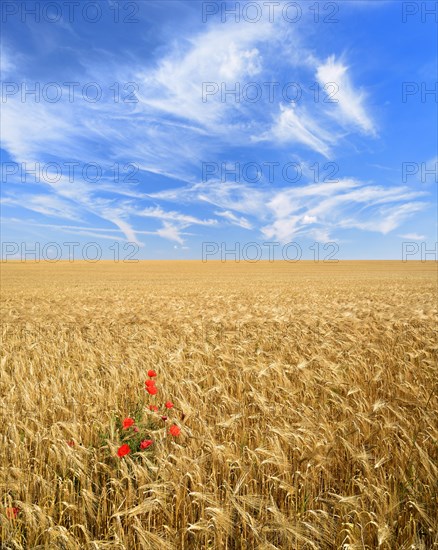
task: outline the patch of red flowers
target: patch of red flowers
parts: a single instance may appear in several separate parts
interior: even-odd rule
[[[73,447],[75,446],[75,442],[73,440],[69,440],[66,442],[69,447]]]
[[[127,429],[134,425],[135,421],[132,418],[128,417],[124,419],[122,424],[123,428],[123,429]]]
[[[19,508],[17,507],[7,507],[5,510],[7,518],[11,520],[17,518],[19,512]]]
[[[181,430],[177,425],[174,424],[170,427],[169,431],[171,435],[176,437],[180,435],[181,431]]]
[[[128,444],[124,444],[120,446],[117,452],[117,455],[121,458],[127,455],[131,452],[131,449]]]
[[[164,423],[170,418],[170,423],[169,434],[177,438],[181,433],[181,428],[172,422],[172,416],[168,417],[167,414],[171,414],[169,410],[174,408],[174,403],[168,400],[160,405],[150,404],[146,406],[149,410],[155,413],[159,413],[156,418],[154,415],[145,422],[139,417],[137,418],[138,426],[133,418],[129,417],[122,420],[122,429],[125,430],[132,428],[127,434],[120,433],[120,443],[125,442],[118,448],[117,453],[118,457],[122,458],[131,453],[136,453],[147,449],[154,444],[154,439],[146,439],[146,437],[151,437],[151,432],[157,431],[161,429],[156,420],[160,417]],[[147,373],[149,378],[145,382],[145,389],[149,395],[154,396],[158,393],[158,389],[156,385],[155,378],[157,375],[156,371],[151,369]]]

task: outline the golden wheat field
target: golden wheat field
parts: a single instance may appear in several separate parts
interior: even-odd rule
[[[156,550],[241,549],[382,549],[389,550],[438,548],[438,475],[437,262],[425,262],[243,263],[146,261],[135,264],[60,262],[56,264],[8,262],[1,265],[2,301],[0,535],[2,549],[146,549]],[[157,395],[149,394],[144,384],[151,369],[156,372]],[[118,451],[123,442],[133,448],[129,454],[119,458]],[[134,439],[151,441],[146,449],[135,450]],[[121,421],[132,417],[134,426],[123,428]],[[170,425],[180,428],[179,436],[169,433]],[[169,399],[173,408],[160,408]]]

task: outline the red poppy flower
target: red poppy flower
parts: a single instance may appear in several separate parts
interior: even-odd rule
[[[151,379],[149,379],[145,381],[145,384],[148,388],[149,386],[153,386],[155,385],[155,381]]]
[[[68,442],[67,440],[67,444],[69,447],[73,447],[75,446],[75,442],[73,440],[69,440]]]
[[[151,440],[142,440],[140,444],[140,449],[144,450],[146,449],[153,444],[153,441]]]
[[[175,424],[170,427],[169,431],[172,436],[179,436],[181,432],[181,429]]]
[[[5,511],[6,511],[6,515],[8,519],[14,519],[18,516],[19,510],[19,508],[17,507],[7,507]]]
[[[134,421],[132,418],[128,417],[123,420],[123,429],[127,429],[134,425],[135,422]]]
[[[153,385],[152,386],[148,386],[146,387],[146,391],[151,395],[156,395],[158,391],[157,387]]]
[[[165,404],[165,407],[169,409],[173,408],[174,406],[174,405],[171,401],[167,401]]]
[[[167,416],[163,416],[160,418],[164,421],[166,421],[168,417]]]
[[[149,408],[152,412],[153,411],[157,412],[158,410],[158,406],[154,405],[150,405]]]
[[[127,455],[131,452],[129,445],[125,444],[118,448],[117,455],[121,458]]]
[[[156,377],[157,375],[156,371],[154,370],[148,370],[148,373],[147,373],[150,378]]]

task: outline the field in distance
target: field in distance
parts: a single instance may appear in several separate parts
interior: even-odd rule
[[[2,336],[0,383],[0,549],[141,549],[162,550],[234,549],[285,550],[422,549],[438,548],[438,351],[437,334],[438,266],[437,262],[343,261],[336,263],[146,261],[137,263],[87,262],[32,263],[10,262],[1,264]],[[155,370],[157,394],[144,390],[150,370]],[[121,458],[117,453],[126,443],[131,451]],[[123,420],[133,418],[133,426],[123,426]]]

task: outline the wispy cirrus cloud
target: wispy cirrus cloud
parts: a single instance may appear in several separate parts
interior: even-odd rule
[[[213,225],[217,224],[217,219],[200,219],[190,215],[183,214],[179,212],[173,211],[165,211],[160,207],[156,206],[154,207],[148,207],[144,209],[135,212],[137,216],[155,218],[163,220],[176,222],[181,224],[186,227],[190,225]]]
[[[427,203],[421,200],[428,194],[421,191],[413,191],[405,186],[387,188],[362,182],[352,179],[344,179],[331,183],[310,184],[282,189],[257,189],[246,184],[226,183],[219,186],[213,182],[198,184],[154,194],[156,199],[173,202],[197,203],[201,200],[224,210],[220,215],[236,221],[242,213],[251,218],[245,228],[253,227],[258,229],[260,236],[285,242],[299,235],[306,236],[336,234],[339,229],[358,229],[385,234],[395,229],[411,216],[427,207]]]
[[[336,117],[341,117],[341,121],[347,125],[352,124],[358,127],[364,132],[372,135],[376,134],[375,124],[366,109],[365,104],[366,95],[363,90],[355,88],[351,80],[348,67],[341,60],[336,60],[333,54],[324,63],[317,65],[316,76],[318,81],[323,87],[332,84],[332,88],[333,98],[329,101],[335,101],[337,109],[334,112],[329,110],[329,115]]]
[[[244,82],[263,73],[263,60],[261,51],[271,40],[275,41],[275,26],[262,21],[260,25],[245,23],[238,25],[228,25],[218,24],[209,26],[205,31],[181,41],[161,59],[157,63],[156,67],[138,72],[137,77],[142,84],[141,88],[146,91],[140,94],[141,105],[147,110],[169,115],[181,120],[187,120],[198,127],[219,134],[224,134],[235,126],[239,126],[236,120],[233,124],[229,114],[240,110],[240,106],[235,102],[223,100],[220,94],[209,95],[203,98],[203,90],[206,84],[210,83],[214,84]]]
[[[324,130],[314,117],[301,108],[293,104],[289,107],[280,104],[279,113],[274,123],[271,128],[259,137],[253,137],[253,141],[271,141],[274,139],[282,144],[289,143],[301,143],[327,158],[331,157],[331,145],[335,140],[335,136],[331,135],[328,131]]]
[[[409,233],[405,234],[397,235],[401,238],[410,240],[415,241],[420,241],[425,240],[426,237],[423,235],[416,233]]]
[[[253,229],[253,226],[245,217],[241,216],[239,217],[229,210],[222,211],[215,211],[214,214],[228,220],[231,224],[248,230]]]

